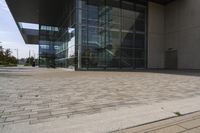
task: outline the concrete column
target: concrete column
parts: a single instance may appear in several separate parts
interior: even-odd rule
[[[150,2],[149,1],[148,22],[148,68],[164,68],[164,26],[165,22],[164,11],[164,6],[162,5]]]

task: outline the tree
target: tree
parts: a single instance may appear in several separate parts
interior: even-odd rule
[[[0,65],[2,65],[4,61],[4,52],[2,47],[0,50]]]
[[[26,61],[25,65],[27,66],[31,66],[33,64],[34,58],[35,57],[30,57],[26,59]]]
[[[10,49],[6,49],[4,53],[5,59],[6,60],[4,60],[6,64],[12,63],[10,62],[12,57],[11,56],[11,50]]]
[[[6,49],[4,53],[5,57],[11,57],[11,53],[12,53],[10,49]]]
[[[0,51],[0,65],[11,66],[18,64],[17,63],[17,59],[13,56],[10,54],[12,53],[10,49],[6,49],[5,52],[1,46]]]

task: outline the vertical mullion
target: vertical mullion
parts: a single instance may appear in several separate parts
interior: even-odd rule
[[[88,29],[89,31],[88,26],[88,6],[89,0],[86,0],[86,28],[87,34],[86,32],[87,36],[86,47],[87,52],[88,50],[88,33],[89,33]],[[89,67],[89,60],[90,60],[88,56],[87,59],[87,71]]]
[[[41,57],[40,52],[41,54],[40,50],[41,52],[40,45],[41,33],[41,24],[39,24],[39,55],[38,53],[39,57],[38,66],[41,67],[40,65]]]
[[[120,53],[119,66],[120,70],[122,68],[121,64],[122,60],[121,58],[122,54],[121,56],[122,50],[122,46],[121,48],[122,42],[122,28],[123,24],[122,20],[123,22],[122,9],[123,11],[122,6],[122,0],[120,0],[119,5],[120,3]]]
[[[104,60],[105,66],[104,68],[106,71],[107,67],[107,63],[106,58],[107,60],[106,51],[106,47],[107,49],[106,44],[106,34],[104,34],[104,42],[103,40],[104,46]],[[107,9],[106,8],[107,4],[107,0],[104,0],[104,7],[105,13],[104,17],[105,23],[105,31],[108,31],[107,30],[107,26],[108,24],[106,20],[107,15],[110,15],[108,14],[107,13]],[[105,33],[106,33],[107,32],[105,32]]]
[[[144,53],[145,51],[144,55],[145,54],[144,58],[146,58],[144,60],[145,64],[144,68],[145,67],[146,70],[148,67],[148,11],[149,5],[148,7],[149,3],[148,1],[146,4],[145,2],[145,7],[146,5],[145,10],[146,10],[145,13],[145,46]]]
[[[79,0],[75,0],[75,5],[74,3],[75,7],[75,14],[74,12],[75,16],[75,23],[74,21],[75,25],[75,60],[74,58],[75,62],[75,70],[79,69],[78,68],[79,56],[78,58],[79,54],[78,56],[79,52],[78,54],[79,47],[78,44],[79,46],[78,41],[78,33],[79,35],[78,31],[77,20],[78,14],[78,10],[77,5],[79,2]],[[66,62],[66,67],[67,65],[67,60]],[[67,49],[66,50],[67,52]],[[66,56],[67,58],[67,55]]]
[[[136,39],[136,28],[134,28],[134,30],[133,34],[134,40],[133,53],[133,69],[135,69],[136,63],[135,57],[135,53]],[[134,16],[134,20],[136,26],[136,1],[134,1],[134,13],[135,11]]]

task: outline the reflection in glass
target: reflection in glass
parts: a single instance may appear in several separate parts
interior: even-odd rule
[[[53,67],[61,67],[81,69],[101,69],[105,70],[120,69],[138,69],[145,68],[146,64],[146,31],[147,0],[68,0],[63,6],[62,13],[58,14],[58,19],[53,25],[40,25],[39,47],[40,61],[40,66]]]
[[[130,69],[145,68],[145,54],[146,26],[146,16],[147,0],[141,0],[135,1],[127,0],[77,0],[77,18],[76,22],[77,32],[77,41],[76,41],[78,57],[78,64],[77,69],[109,69]]]

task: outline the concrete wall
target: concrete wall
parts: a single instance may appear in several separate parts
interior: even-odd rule
[[[164,23],[165,25],[164,16],[164,6],[160,5],[161,4],[151,3],[150,1],[149,5],[148,26],[148,68],[164,68],[164,33]]]
[[[165,6],[165,50],[169,49],[167,48],[172,48],[177,49],[178,53],[178,68],[181,69],[200,69],[200,0],[177,0]]]
[[[148,39],[148,68],[164,68],[164,54],[166,50],[170,48],[177,49],[178,53],[178,69],[200,69],[200,0],[175,0],[175,1],[165,6],[160,5],[153,3],[149,3],[149,21],[148,28],[149,32]]]

